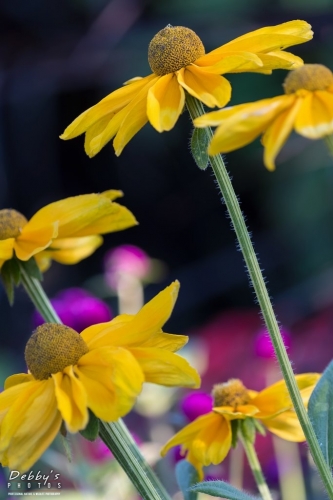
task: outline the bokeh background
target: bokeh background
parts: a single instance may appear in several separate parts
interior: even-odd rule
[[[209,392],[212,384],[237,376],[253,389],[263,388],[276,363],[259,356],[256,342],[262,324],[241,256],[210,170],[203,172],[196,167],[189,151],[191,124],[186,112],[171,132],[158,134],[149,124],[136,135],[118,159],[109,143],[93,160],[84,154],[82,137],[65,143],[58,138],[66,126],[79,114],[130,78],[150,74],[146,49],[152,37],[167,24],[188,26],[199,35],[208,51],[254,29],[295,19],[304,19],[314,27],[314,40],[290,49],[309,63],[321,63],[333,68],[333,0],[181,0],[31,0],[27,2],[8,0],[0,3],[0,208],[14,208],[29,217],[45,204],[70,196],[113,188],[125,191],[123,203],[133,211],[140,223],[139,227],[106,236],[104,245],[90,258],[75,266],[65,266],[55,263],[44,276],[44,286],[50,297],[69,287],[82,287],[103,300],[116,315],[118,304],[116,294],[105,285],[105,256],[110,249],[126,244],[141,247],[154,261],[154,271],[146,281],[145,300],[149,299],[177,277],[181,283],[181,292],[167,331],[191,335],[188,354],[200,367],[203,377],[203,391]],[[250,229],[280,322],[289,334],[294,368],[298,372],[323,370],[333,353],[333,160],[322,141],[309,141],[293,134],[278,158],[276,173],[264,169],[260,141],[226,156],[226,161]],[[33,327],[33,307],[21,289],[17,290],[14,307],[9,307],[4,289],[0,286],[0,386],[8,374],[25,369],[23,351]],[[281,94],[285,71],[277,71],[271,76],[245,74],[227,75],[234,87],[231,105]],[[181,394],[169,398],[164,424],[181,426],[185,418],[178,407]],[[263,444],[262,454],[269,479],[278,492],[277,477],[268,447]],[[321,499],[321,493],[308,481],[308,498]],[[137,413],[132,419],[132,426],[144,428]],[[154,441],[147,433],[139,439]],[[303,446],[301,455],[306,463],[306,450]],[[173,480],[170,488],[174,494],[177,488]],[[254,489],[249,475],[246,485]]]

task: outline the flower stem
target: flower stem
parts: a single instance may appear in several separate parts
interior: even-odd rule
[[[329,135],[325,137],[325,142],[329,152],[332,157],[333,155],[333,135]]]
[[[313,458],[330,498],[333,499],[333,483],[331,471],[323,456],[313,428],[310,421],[294,376],[293,370],[287,354],[265,283],[239,204],[221,155],[208,157],[218,183],[230,216],[249,274],[250,278],[258,300],[265,323],[271,339],[278,362],[284,378],[295,410],[306,438]],[[187,94],[186,102],[192,121],[206,112],[201,102]],[[210,141],[213,133],[210,127],[204,129]]]
[[[124,422],[120,418],[117,422],[107,423],[100,420],[100,437],[109,448],[144,500],[172,500],[156,475],[145,460],[133,439]],[[35,278],[27,274],[23,266],[20,266],[21,276],[21,282],[31,300],[45,321],[60,324],[62,323],[44,291],[39,281]]]
[[[240,432],[240,438],[244,448],[248,461],[260,493],[263,500],[272,500],[271,494],[266,482],[255,450],[254,445],[246,436],[243,432]]]

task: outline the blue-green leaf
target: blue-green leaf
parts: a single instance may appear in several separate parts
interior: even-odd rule
[[[246,493],[223,481],[217,480],[215,481],[208,481],[199,483],[191,487],[191,491],[200,492],[213,496],[218,497],[225,499],[232,500],[261,500],[259,497],[253,496]]]
[[[199,479],[197,470],[186,460],[182,460],[176,464],[176,478],[180,489],[183,494],[185,500],[197,500],[197,493],[193,491],[189,491],[189,488],[193,485],[198,482]]]
[[[197,165],[201,170],[205,170],[209,164],[209,158],[207,150],[208,149],[209,137],[204,128],[195,128],[191,140],[191,151],[195,161]]]
[[[308,408],[308,413],[321,449],[326,461],[330,467],[333,463],[333,435],[332,431],[333,427],[333,361],[330,362],[316,386],[310,398]]]

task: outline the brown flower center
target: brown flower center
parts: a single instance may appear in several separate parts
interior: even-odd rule
[[[250,399],[249,395],[247,390],[243,384],[239,379],[231,379],[226,383],[218,384],[213,387],[212,395],[214,399],[214,407],[225,406],[230,406],[237,410],[238,405],[244,405],[249,403]]]
[[[88,347],[82,337],[74,330],[64,325],[49,323],[45,323],[37,328],[28,341],[25,350],[25,359],[29,370],[35,378],[41,380],[49,378],[51,374],[60,372],[68,366],[76,364],[81,357],[89,351]]]
[[[303,66],[290,72],[285,79],[283,86],[286,94],[290,94],[296,92],[297,90],[304,89],[309,91],[324,90],[333,84],[333,74],[328,68],[320,64],[306,64]]]
[[[169,25],[157,33],[150,42],[148,50],[148,58],[149,64],[152,70],[156,75],[161,76],[174,72],[192,63],[197,59],[205,54],[205,49],[200,39],[195,32],[188,28],[180,26],[174,27]]]
[[[0,240],[4,240],[10,238],[14,238],[20,235],[22,229],[28,222],[26,218],[20,213],[15,210],[11,209],[2,209],[0,212]]]

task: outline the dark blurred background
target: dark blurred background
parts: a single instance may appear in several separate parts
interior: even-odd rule
[[[146,301],[177,277],[181,283],[181,293],[167,331],[214,338],[214,356],[220,356],[220,371],[209,375],[205,389],[209,391],[209,384],[231,376],[243,376],[255,388],[262,386],[259,375],[260,361],[253,356],[253,341],[261,322],[240,253],[236,250],[235,239],[210,170],[203,172],[196,167],[189,151],[191,124],[185,112],[171,133],[158,134],[149,124],[138,133],[117,159],[110,143],[92,160],[84,154],[82,136],[66,143],[57,138],[76,116],[134,76],[145,76],[151,72],[147,60],[147,47],[152,37],[167,24],[188,26],[201,37],[207,52],[251,30],[295,19],[304,19],[312,25],[315,35],[312,41],[289,49],[309,63],[322,63],[332,68],[333,0],[237,0],[48,0],[8,1],[0,2],[0,208],[14,208],[29,217],[45,204],[65,197],[110,189],[123,189],[125,196],[122,202],[133,211],[140,223],[139,227],[106,236],[104,245],[91,257],[75,266],[64,266],[54,263],[44,277],[44,286],[50,297],[68,286],[83,286],[103,271],[103,257],[108,249],[123,244],[138,245],[151,256],[164,262],[167,270],[160,282],[145,287]],[[333,162],[322,141],[310,141],[293,134],[279,156],[275,173],[268,172],[263,165],[260,141],[226,156],[226,161],[250,229],[280,322],[292,333],[294,364],[296,371],[322,370],[333,355]],[[9,307],[4,291],[0,286],[1,384],[5,376],[18,369],[24,369],[23,350],[32,328],[32,306],[21,289],[17,291],[14,307]],[[270,76],[245,74],[227,75],[234,87],[231,105],[281,94],[285,71],[276,71]],[[109,299],[112,307],[116,307],[115,299]]]

